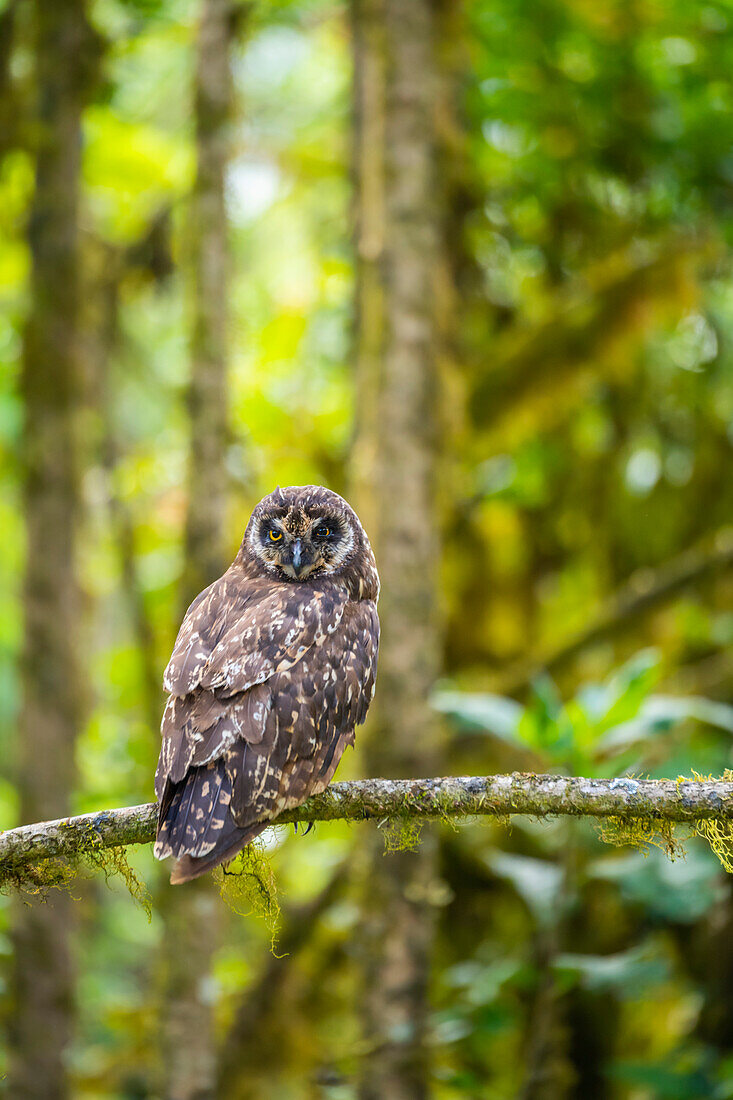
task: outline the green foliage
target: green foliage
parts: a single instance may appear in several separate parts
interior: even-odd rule
[[[650,748],[657,739],[665,739],[670,750],[675,743],[670,734],[708,727],[725,732],[733,732],[733,707],[706,698],[665,695],[652,692],[664,673],[658,652],[646,649],[630,659],[624,666],[611,672],[602,682],[582,684],[573,698],[563,702],[553,681],[546,675],[533,681],[531,698],[525,707],[511,699],[489,694],[474,694],[442,689],[432,699],[437,710],[451,718],[458,729],[477,736],[485,732],[515,746],[528,748],[538,755],[543,769],[600,777],[643,770]]]
[[[518,746],[523,744],[538,753],[544,769],[593,776],[605,776],[627,765],[626,772],[638,772],[642,757],[638,754],[653,740],[686,723],[697,723],[733,733],[733,707],[697,696],[685,698],[650,694],[661,674],[658,657],[653,651],[643,651],[609,676],[602,684],[583,685],[574,698],[563,704],[552,680],[546,676],[535,681],[531,701],[525,709],[509,698],[441,690],[434,696],[434,707],[457,723],[457,728],[477,734],[489,733]],[[684,828],[657,817],[641,818],[609,817],[601,820],[597,830],[602,841],[620,847],[634,847],[646,855],[651,847],[658,847],[673,861],[685,855],[685,838],[694,835],[706,840],[726,871],[733,872],[733,830],[727,820],[702,820]],[[733,773],[727,768],[718,779],[731,780]],[[693,771],[692,779],[713,779]]]
[[[670,561],[723,531],[733,514],[733,300],[731,175],[733,38],[729,3],[468,0],[464,5],[438,5],[442,60],[452,69],[437,105],[447,226],[437,282],[456,280],[440,310],[443,438],[436,460],[444,534],[438,601],[445,626],[446,684],[435,697],[452,735],[444,769],[459,775],[524,768],[599,776],[723,774],[731,761],[730,570],[709,575],[602,635],[517,700],[501,694],[517,665],[538,667],[626,589],[645,593]],[[79,433],[82,440],[83,512],[79,544],[88,722],[78,737],[76,811],[149,800],[163,693],[157,688],[178,624],[188,438],[190,247],[187,213],[194,168],[191,91],[198,4],[188,0],[93,0],[89,13],[105,42],[102,78],[84,119],[82,220],[85,276]],[[700,840],[650,822],[605,822],[602,837],[631,849],[604,848],[587,822],[480,822],[441,832],[443,905],[438,907],[432,1046],[436,1100],[522,1095],[526,1062],[549,1002],[550,1066],[562,1065],[568,1048],[595,1051],[608,1098],[732,1096],[733,1067],[720,1035],[730,1023],[728,989],[715,984],[726,955],[714,934],[729,913],[730,830],[717,822],[700,823]],[[322,482],[347,491],[349,450],[358,413],[353,366],[354,237],[349,176],[351,59],[346,7],[313,0],[243,4],[234,65],[236,104],[227,187],[231,261],[228,541],[234,553],[253,503],[276,483]],[[21,351],[29,300],[29,204],[34,184],[35,97],[31,15],[22,14],[0,85],[0,106],[22,120],[22,138],[0,159],[0,661],[0,826],[13,826],[22,810],[16,775],[24,555]],[[161,1019],[153,991],[161,926],[132,910],[124,891],[96,891],[100,870],[143,899],[142,877],[163,891],[148,853],[128,872],[121,852],[95,852],[85,861],[33,867],[27,889],[49,895],[58,886],[80,896],[80,1028],[71,1061],[78,1096],[137,1096],[152,1093]],[[296,1100],[322,1080],[353,1078],[358,1055],[351,957],[360,915],[351,897],[326,914],[291,967],[279,1022],[265,1016],[244,1057],[252,1071],[251,1095]],[[224,1029],[255,980],[278,924],[277,878],[287,902],[307,902],[334,863],[348,858],[363,829],[335,824],[247,855],[221,881],[225,910],[211,996]],[[414,819],[384,823],[386,847],[409,848],[419,839]],[[114,281],[117,330],[103,341],[109,281]],[[8,903],[0,896],[0,956],[7,961]],[[358,756],[349,757],[339,774],[363,774]],[[133,534],[124,549],[117,507]],[[334,1097],[352,1086],[323,1084]]]
[[[670,977],[670,967],[664,958],[648,950],[633,948],[611,955],[574,954],[569,952],[558,955],[553,962],[553,967],[563,984],[568,988],[575,984],[594,992],[612,991],[625,998],[634,998]]]

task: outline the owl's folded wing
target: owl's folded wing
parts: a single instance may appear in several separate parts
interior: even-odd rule
[[[229,572],[199,595],[187,611],[164,677],[164,688],[174,696],[185,696],[200,687],[216,691],[221,697],[236,694],[295,664],[312,645],[320,643],[338,627],[346,600],[344,591],[336,586],[279,585],[257,588],[238,579]]]
[[[231,812],[238,825],[245,826],[299,804],[311,795],[325,789],[332,777],[345,748],[354,742],[355,728],[364,721],[375,690],[379,637],[379,622],[373,601],[349,602],[337,630],[318,647],[313,647],[295,667],[273,677],[262,689],[269,691],[270,701],[262,738],[257,744],[237,743],[227,765],[233,784]]]
[[[320,638],[320,644],[311,646],[299,661],[237,697],[223,699],[218,703],[220,722],[230,722],[234,708],[252,701],[252,709],[238,736],[212,754],[198,743],[187,768],[173,776],[163,792],[156,854],[159,858],[172,853],[179,861],[171,881],[184,882],[229,859],[264,828],[275,815],[327,787],[346,746],[353,743],[355,727],[363,722],[374,692],[380,626],[373,601],[347,602],[338,627]],[[189,699],[210,695],[204,687]],[[170,700],[185,705],[189,700]]]
[[[187,612],[163,680],[170,694],[161,726],[162,742],[155,781],[157,797],[162,798],[166,781],[181,782],[190,766],[204,765],[221,756],[239,738],[253,745],[262,741],[273,695],[260,686],[273,676],[294,666],[314,646],[318,647],[339,627],[347,595],[334,584],[259,586],[243,582],[231,570],[197,597]]]

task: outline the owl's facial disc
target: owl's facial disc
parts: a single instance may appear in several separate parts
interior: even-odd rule
[[[263,515],[256,536],[258,554],[269,571],[275,571],[293,581],[302,581],[311,576],[333,573],[344,563],[353,548],[354,536],[346,517],[339,514],[309,514],[301,509],[292,508],[284,513]]]

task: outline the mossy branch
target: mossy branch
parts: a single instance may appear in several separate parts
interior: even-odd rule
[[[714,780],[637,780],[626,778],[607,780],[523,773],[509,775],[402,780],[376,779],[333,784],[327,791],[306,801],[301,807],[281,814],[273,824],[304,823],[335,820],[446,819],[477,815],[500,816],[523,814],[540,817],[555,815],[591,816],[596,818],[651,819],[670,822],[733,821],[733,782]],[[155,834],[156,804],[145,804],[23,826],[0,833],[0,884],[23,878],[23,869],[44,859],[75,858],[85,851],[150,842]]]
[[[646,250],[641,260],[637,248],[612,253],[601,263],[588,268],[576,284],[558,294],[545,320],[528,327],[510,327],[504,336],[492,343],[492,369],[477,372],[479,380],[470,402],[477,427],[495,430],[512,417],[512,430],[516,432],[522,404],[527,401],[558,404],[559,395],[575,392],[568,383],[592,369],[596,375],[603,366],[603,357],[598,355],[598,346],[611,342],[614,334],[625,331],[638,313],[640,302],[647,304],[666,300],[679,284],[681,273],[687,268],[708,262],[717,254],[716,243],[710,239],[680,236]]]
[[[545,671],[555,675],[588,649],[615,637],[640,617],[679,595],[689,588],[718,574],[722,575],[733,571],[733,528],[728,527],[720,529],[703,543],[691,548],[654,570],[639,570],[613,595],[584,629],[544,655],[506,671],[495,686],[497,692],[504,695],[519,695],[528,688],[534,677]]]

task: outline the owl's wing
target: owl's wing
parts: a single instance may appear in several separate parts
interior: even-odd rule
[[[180,739],[181,723],[192,731],[185,740],[194,747],[183,769],[181,754],[162,780],[157,856],[175,855],[180,860],[172,881],[185,881],[230,858],[265,827],[271,818],[328,785],[346,745],[353,743],[355,726],[363,722],[374,691],[379,633],[375,603],[364,601],[342,605],[335,629],[317,629],[312,643],[297,657],[251,687],[232,696],[229,683],[214,689],[202,687],[187,698],[169,701],[175,711],[186,707],[169,720]]]
[[[333,584],[317,587],[302,585],[251,585],[230,574],[231,570],[197,597],[185,615],[164,679],[164,686],[171,693],[161,723],[162,744],[156,775],[156,792],[160,800],[166,781],[180,782],[191,764],[204,764],[218,756],[239,736],[251,742],[261,741],[271,700],[268,692],[256,689],[271,676],[294,665],[313,646],[320,643],[338,628],[346,601],[345,592]]]
[[[164,688],[174,696],[184,696],[202,687],[230,695],[243,691],[298,661],[309,647],[320,642],[338,626],[347,596],[336,584],[317,587],[302,585],[249,585],[228,572],[198,596],[186,613],[164,676]]]
[[[379,624],[375,605],[371,600],[347,604],[339,626],[320,646],[315,646],[292,668],[273,677],[266,685],[270,698],[262,739],[255,744],[236,746],[227,765],[233,784],[231,812],[239,826],[248,826],[256,820],[273,817],[327,787],[346,746],[353,743],[355,727],[364,721],[374,693],[379,637]]]
[[[249,594],[243,585],[234,583],[228,572],[204,590],[196,597],[187,610],[178,633],[171,657],[164,673],[163,682],[165,690],[175,695],[184,695],[198,685],[205,665],[223,633],[243,614],[247,604]]]

